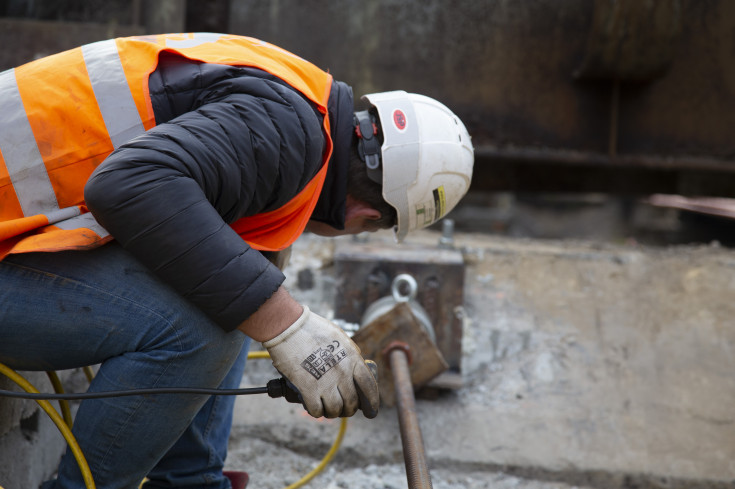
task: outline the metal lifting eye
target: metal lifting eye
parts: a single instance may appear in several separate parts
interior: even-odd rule
[[[417,283],[414,277],[409,274],[399,274],[394,279],[391,286],[391,290],[392,296],[396,302],[408,302],[415,299],[417,291]],[[407,294],[405,296],[401,291],[402,285],[405,285]]]

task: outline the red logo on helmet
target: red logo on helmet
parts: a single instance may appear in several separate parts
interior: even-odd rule
[[[397,129],[401,131],[405,130],[407,122],[405,114],[400,109],[396,109],[393,113],[393,121]]]

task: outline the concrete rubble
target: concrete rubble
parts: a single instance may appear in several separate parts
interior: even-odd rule
[[[467,262],[462,374],[464,386],[425,398],[418,394],[417,408],[435,488],[601,489],[634,488],[735,488],[735,328],[731,327],[735,311],[735,251],[714,246],[650,248],[633,245],[604,245],[585,242],[525,240],[459,233],[454,240]],[[261,396],[238,398],[229,466],[250,472],[252,487],[271,489],[286,487],[311,470],[327,452],[338,432],[339,421],[310,419],[299,406]],[[351,418],[338,454],[310,486],[332,488],[406,488],[406,482],[396,408],[384,408],[376,419]],[[321,314],[330,315],[336,292],[331,272],[334,242],[310,236],[297,242],[287,273],[291,293]],[[251,360],[242,386],[260,385],[277,375],[267,360]],[[440,234],[428,231],[409,241],[408,246],[435,246]],[[296,277],[310,269],[315,279],[301,289]],[[392,247],[390,235],[378,233],[367,238]]]

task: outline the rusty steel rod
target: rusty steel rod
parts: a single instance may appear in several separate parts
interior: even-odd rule
[[[409,489],[432,489],[432,484],[427,464],[422,436],[416,413],[415,401],[412,382],[411,381],[407,354],[402,348],[394,348],[389,353],[390,368],[393,374],[399,423],[402,441],[404,458]]]

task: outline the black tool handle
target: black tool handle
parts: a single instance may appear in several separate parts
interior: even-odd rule
[[[270,398],[278,398],[283,397],[289,402],[303,404],[303,400],[298,390],[286,377],[281,377],[268,381],[267,386],[267,392]],[[370,360],[366,360],[365,362],[374,378],[378,381],[378,367],[376,363]],[[361,403],[361,408],[369,406],[366,398],[359,388],[357,390]],[[378,414],[371,409],[370,412],[364,411],[365,416],[369,418],[373,418]]]

